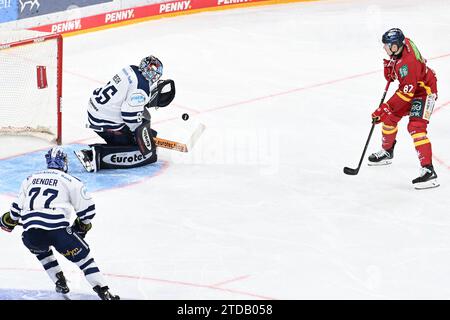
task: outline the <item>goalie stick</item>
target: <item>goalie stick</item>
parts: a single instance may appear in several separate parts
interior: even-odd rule
[[[191,150],[194,146],[201,135],[205,129],[205,125],[200,122],[196,129],[192,134],[187,143],[183,143],[156,137],[153,138],[157,147],[165,148],[182,152],[187,152]],[[98,127],[91,124],[86,124],[86,127],[98,131],[103,131],[102,127]]]
[[[166,149],[170,149],[182,152],[186,152],[191,151],[194,146],[201,135],[205,129],[205,127],[203,124],[199,123],[199,124],[195,131],[194,131],[189,139],[186,144],[178,142],[160,138],[157,137],[153,138],[157,147],[166,148]]]

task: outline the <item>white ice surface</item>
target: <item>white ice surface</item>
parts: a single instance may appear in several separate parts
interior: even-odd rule
[[[161,150],[159,156],[169,164],[159,175],[133,186],[94,193],[98,213],[87,239],[97,263],[114,292],[131,299],[390,299],[403,298],[448,299],[450,295],[450,152],[449,144],[450,124],[450,2],[446,0],[356,1],[351,0],[288,4],[206,13],[152,21],[64,39],[64,143],[99,141],[91,131],[84,128],[86,102],[93,89],[103,84],[123,65],[137,63],[144,55],[155,54],[164,62],[165,77],[175,79],[178,93],[173,106],[153,112],[153,124],[162,137],[176,137],[183,129],[182,113],[189,113],[191,121],[201,121],[207,128],[192,153],[184,154]],[[410,182],[419,172],[419,163],[404,119],[400,125],[394,163],[389,167],[362,167],[358,176],[345,176],[342,171],[343,166],[356,167],[370,127],[370,114],[378,105],[385,83],[382,73],[382,33],[392,27],[399,27],[413,39],[438,76],[439,96],[428,134],[433,146],[435,167],[442,187],[433,190],[415,191]],[[53,286],[38,262],[21,243],[19,229],[10,234],[0,232],[0,290],[23,289],[42,291],[53,290]],[[44,141],[27,138],[4,138],[0,139],[0,158],[47,146]],[[60,257],[60,262],[70,280],[71,291],[80,294],[93,293],[77,268]],[[368,151],[379,151],[381,136],[378,127]],[[8,210],[11,197],[0,194],[1,212]]]

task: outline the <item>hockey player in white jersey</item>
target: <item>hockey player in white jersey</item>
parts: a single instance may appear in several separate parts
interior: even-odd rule
[[[90,145],[89,149],[74,152],[82,164],[88,172],[95,172],[101,169],[132,168],[149,164],[157,161],[156,147],[153,138],[157,135],[156,131],[150,128],[150,114],[148,110],[151,107],[165,107],[171,103],[175,95],[175,85],[173,80],[159,80],[163,72],[163,64],[159,59],[151,55],[142,59],[139,66],[130,65],[123,68],[104,86],[95,90],[90,98],[87,111],[88,117],[88,127],[94,130],[107,143]]]
[[[23,227],[22,240],[24,244],[37,258],[41,263],[49,276],[56,286],[56,291],[68,298],[69,290],[65,276],[54,255],[51,246],[57,251],[79,267],[94,290],[102,300],[119,300],[118,296],[111,294],[90,252],[90,248],[84,240],[85,235],[92,227],[91,221],[95,215],[95,204],[82,182],[67,173],[68,169],[67,156],[61,147],[54,147],[45,154],[48,169],[33,174],[23,181],[18,197],[12,204],[10,210],[1,217],[0,225],[3,230],[10,232],[20,223]],[[71,211],[75,211],[77,218],[71,227]]]

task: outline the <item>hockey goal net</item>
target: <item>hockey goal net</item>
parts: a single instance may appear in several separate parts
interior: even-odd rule
[[[23,31],[0,31],[0,135],[29,135],[43,138],[61,144],[62,123],[61,112],[62,84],[62,39],[60,35],[25,30]]]

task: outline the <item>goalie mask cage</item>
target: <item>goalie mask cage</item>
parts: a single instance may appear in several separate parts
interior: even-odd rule
[[[53,34],[25,30],[21,31],[0,31],[0,135],[28,135],[43,138],[61,145],[62,135],[62,114],[61,110],[62,88],[62,35]]]

